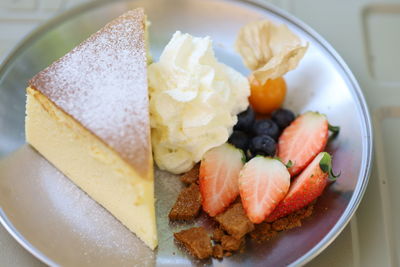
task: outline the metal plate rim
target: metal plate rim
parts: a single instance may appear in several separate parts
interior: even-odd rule
[[[304,31],[317,41],[332,57],[342,69],[343,73],[347,76],[352,86],[351,90],[354,94],[359,104],[360,111],[363,117],[363,130],[364,134],[363,139],[364,158],[354,193],[347,207],[340,218],[335,225],[323,239],[304,255],[291,264],[292,266],[303,265],[309,262],[330,245],[346,226],[355,212],[359,205],[367,187],[371,171],[373,147],[373,133],[371,119],[367,103],[359,85],[355,77],[345,62],[332,46],[319,34],[304,22],[287,12],[266,2],[259,0],[234,0],[231,2],[239,2],[248,4],[266,10],[286,19]],[[100,0],[78,6],[68,11],[64,12],[40,26],[22,39],[3,59],[0,65],[0,80],[2,79],[8,67],[13,61],[24,49],[32,41],[48,30],[69,18],[82,13],[87,10],[112,2],[108,0]],[[59,265],[50,259],[26,240],[14,227],[0,207],[0,222],[16,241],[34,256],[44,263],[51,266]],[[122,2],[127,0],[118,0]]]

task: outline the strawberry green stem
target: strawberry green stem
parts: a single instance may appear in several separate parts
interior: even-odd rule
[[[340,127],[339,126],[335,126],[331,125],[328,122],[328,130],[332,132],[332,135],[329,137],[329,141],[333,139],[338,135],[340,131]]]
[[[287,167],[285,168],[291,168],[293,165],[293,163],[290,159],[285,166]]]
[[[276,157],[272,157],[277,160],[278,160],[283,163],[286,167],[287,168],[289,169],[290,168],[295,164],[290,160],[285,164],[282,160],[282,159],[277,156],[274,156]]]
[[[332,158],[330,154],[326,152],[323,152],[324,155],[323,156],[320,161],[319,165],[322,171],[329,174],[329,180],[334,181],[341,175],[341,172],[338,173],[340,174],[335,175],[332,169]]]

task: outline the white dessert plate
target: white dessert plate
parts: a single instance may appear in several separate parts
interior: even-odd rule
[[[278,266],[291,264],[296,265],[306,263],[328,246],[347,224],[358,205],[367,186],[372,154],[372,134],[369,113],[362,93],[351,72],[333,48],[308,26],[292,16],[261,1],[187,0],[139,0],[135,1],[97,1],[66,13],[48,23],[27,37],[6,59],[0,69],[0,221],[19,243],[46,264],[70,266],[150,266],[154,265],[167,266],[205,265],[232,266]],[[181,187],[179,179],[165,172],[156,171],[156,187],[159,248],[154,252],[149,249],[111,215],[87,196],[29,146],[25,144],[24,132],[25,88],[30,78],[108,22],[125,11],[137,7],[144,7],[152,24],[150,29],[151,49],[156,59],[176,29],[197,36],[211,36],[218,59],[247,75],[248,74],[233,46],[238,29],[246,23],[257,19],[268,18],[278,23],[285,23],[295,32],[310,43],[309,50],[297,69],[287,74],[288,92],[285,106],[299,113],[310,109],[326,114],[332,124],[341,126],[340,136],[327,147],[334,157],[334,169],[342,173],[338,181],[328,188],[318,201],[313,216],[304,222],[303,226],[280,234],[277,238],[262,244],[248,243],[244,252],[226,258],[222,261],[215,260],[201,261],[194,260],[174,242],[172,234],[180,229],[189,228],[190,224],[169,224],[167,215]],[[196,223],[207,226],[211,223],[202,215]]]

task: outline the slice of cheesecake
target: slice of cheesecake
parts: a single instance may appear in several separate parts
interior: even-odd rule
[[[26,122],[26,139],[32,146],[90,196],[104,207],[148,245],[153,250],[157,245],[156,218],[155,219],[153,164],[150,137],[149,106],[147,80],[146,17],[142,9],[135,9],[118,17],[67,54],[31,79],[27,91]]]

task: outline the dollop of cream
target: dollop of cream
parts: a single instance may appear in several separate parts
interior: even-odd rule
[[[244,63],[247,67],[253,71],[252,75],[263,85],[269,79],[275,79],[282,76],[287,72],[297,67],[298,63],[303,57],[308,47],[308,43],[304,42],[285,25],[277,25],[268,20],[262,20],[249,23],[241,28],[238,35],[234,46],[241,56]]]
[[[148,69],[150,100],[150,113],[152,133],[152,144],[155,161],[159,168],[176,174],[185,172],[191,169],[195,163],[199,162],[206,151],[226,142],[232,131],[233,126],[237,123],[237,114],[244,110],[248,107],[248,97],[250,92],[248,79],[233,69],[217,61],[212,48],[212,43],[209,37],[199,38],[177,31],[163,51],[159,61],[150,65]]]

